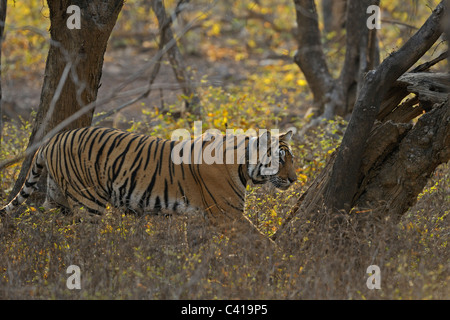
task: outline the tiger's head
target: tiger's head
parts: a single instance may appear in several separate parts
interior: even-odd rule
[[[258,158],[256,164],[252,164],[252,161],[249,162],[248,171],[250,178],[254,184],[263,184],[270,181],[275,187],[282,190],[286,190],[298,179],[295,171],[292,152],[289,145],[293,132],[291,131],[274,137],[268,130],[257,137],[250,139],[250,150],[257,150]]]

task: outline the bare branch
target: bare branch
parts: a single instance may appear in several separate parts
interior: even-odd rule
[[[414,26],[397,20],[389,19],[381,18],[383,19],[380,19],[381,22],[386,23],[394,24],[403,26],[412,29],[416,30],[420,29]]]
[[[445,59],[449,57],[449,51],[447,50],[439,55],[438,57],[420,65],[413,69],[411,72],[422,72],[429,69],[430,68],[434,65]]]
[[[176,43],[174,43],[167,51],[168,56],[177,81],[182,84],[184,95],[189,98],[185,100],[186,107],[196,114],[200,114],[200,100],[194,87],[190,85],[191,80],[191,76],[184,65],[183,59]],[[160,28],[160,45],[164,44],[174,39],[174,35],[171,28],[173,18],[167,17],[164,4],[161,0],[152,0],[152,7],[157,18]],[[180,0],[175,11],[178,15],[181,11],[180,6],[184,2]]]

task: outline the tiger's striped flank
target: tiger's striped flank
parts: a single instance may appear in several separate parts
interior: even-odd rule
[[[46,207],[59,206],[71,209],[81,207],[93,213],[103,213],[108,203],[115,207],[130,210],[139,214],[177,213],[182,214],[201,211],[214,223],[232,224],[236,222],[246,225],[251,223],[243,216],[246,186],[250,182],[257,184],[270,182],[279,189],[286,189],[297,180],[293,164],[293,157],[288,143],[292,132],[279,136],[278,172],[270,175],[260,174],[269,165],[260,162],[253,164],[249,163],[248,158],[251,136],[240,139],[235,136],[221,135],[207,141],[193,140],[190,147],[194,151],[194,145],[200,141],[204,150],[217,139],[222,139],[224,154],[229,148],[238,149],[238,141],[245,144],[245,159],[228,164],[190,162],[175,164],[172,158],[172,151],[181,141],[174,141],[107,128],[87,127],[58,133],[36,152],[25,183],[11,202],[1,209],[1,213],[9,213],[26,200],[33,191],[44,167],[48,170]],[[230,143],[225,139],[233,139],[234,143]],[[199,156],[192,152],[191,157]],[[270,147],[266,152],[270,156]]]

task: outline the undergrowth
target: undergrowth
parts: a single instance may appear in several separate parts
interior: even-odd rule
[[[126,215],[116,209],[109,209],[105,215],[93,218],[81,211],[69,216],[61,214],[58,210],[44,211],[36,204],[30,202],[18,216],[1,217],[0,236],[0,299],[271,299],[448,299],[450,295],[449,239],[450,175],[448,165],[442,165],[436,172],[414,206],[406,213],[398,224],[394,224],[388,219],[378,221],[376,226],[356,230],[350,222],[344,231],[347,237],[344,245],[338,245],[342,239],[335,239],[328,221],[323,221],[306,233],[299,233],[291,236],[302,237],[301,241],[286,240],[278,245],[284,250],[258,247],[244,235],[232,241],[220,234],[197,217],[168,216],[142,216]],[[288,191],[269,190],[266,186],[248,188],[246,215],[268,236],[274,233],[284,221],[289,210],[323,167],[328,156],[339,143],[344,122],[336,119],[301,142],[294,141],[292,145],[298,172],[298,182]],[[7,123],[5,129],[1,160],[12,157],[25,148],[29,124]],[[21,166],[17,165],[1,172],[3,205]],[[366,268],[371,265],[379,265],[381,272],[381,290],[368,290]],[[69,290],[65,284],[69,276],[66,269],[71,265],[79,265],[81,274],[81,290]],[[187,242],[187,226],[191,223],[200,224],[206,235],[206,240],[194,245]],[[158,133],[162,135],[178,123],[166,123],[162,116]],[[146,131],[142,122],[129,129]],[[226,120],[231,122],[239,120],[235,117]]]

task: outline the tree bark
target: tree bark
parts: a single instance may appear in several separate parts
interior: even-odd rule
[[[338,32],[344,28],[345,24],[346,6],[347,8],[347,0],[322,0],[322,10],[323,14],[324,30],[328,33],[333,31]]]
[[[444,31],[447,42],[448,43],[450,43],[450,0],[446,0],[445,2],[446,10],[446,17],[443,21],[443,25],[442,27]],[[448,65],[448,70],[450,73],[450,54],[447,55]]]
[[[360,185],[360,190],[365,190],[356,195],[352,205],[359,208],[367,208],[375,210],[378,215],[391,217],[396,222],[417,200],[417,195],[422,191],[431,175],[440,163],[447,163],[450,159],[450,105],[448,101],[435,105],[432,110],[422,115],[412,129],[408,131],[404,138],[399,139],[399,143],[394,143],[395,151],[389,152],[387,157],[378,165],[372,166],[365,177],[365,185]],[[382,136],[387,136],[384,131]]]
[[[123,4],[123,0],[105,1],[89,1],[85,0],[75,1],[62,0],[64,1],[48,0],[51,25],[50,29],[51,43],[46,63],[45,73],[38,110],[27,149],[36,149],[36,145],[43,143],[42,138],[55,126],[88,104],[96,100],[102,72],[103,60],[108,40]],[[19,176],[11,193],[10,199],[16,194],[24,182],[35,152],[29,152],[24,161]],[[69,5],[77,5],[81,11],[80,20],[81,24],[80,29],[68,29],[67,21],[71,14],[66,12]],[[93,110],[71,122],[65,129],[71,129],[91,125]]]
[[[428,179],[438,165],[450,161],[450,115],[449,96],[450,90],[448,74],[412,73],[403,74],[437,41],[441,33],[440,24],[444,16],[444,7],[442,1],[421,28],[396,52],[387,57],[376,70],[368,73],[355,106],[352,116],[341,145],[331,156],[326,166],[293,208],[288,218],[273,237],[278,240],[282,238],[295,238],[299,231],[313,228],[316,223],[332,218],[337,229],[348,218],[342,212],[348,213],[353,207],[355,212],[371,212],[370,215],[357,215],[358,220],[362,216],[374,218],[379,215],[397,220],[416,200]],[[425,112],[414,126],[410,121]],[[402,101],[409,93],[414,93],[415,97]]]

